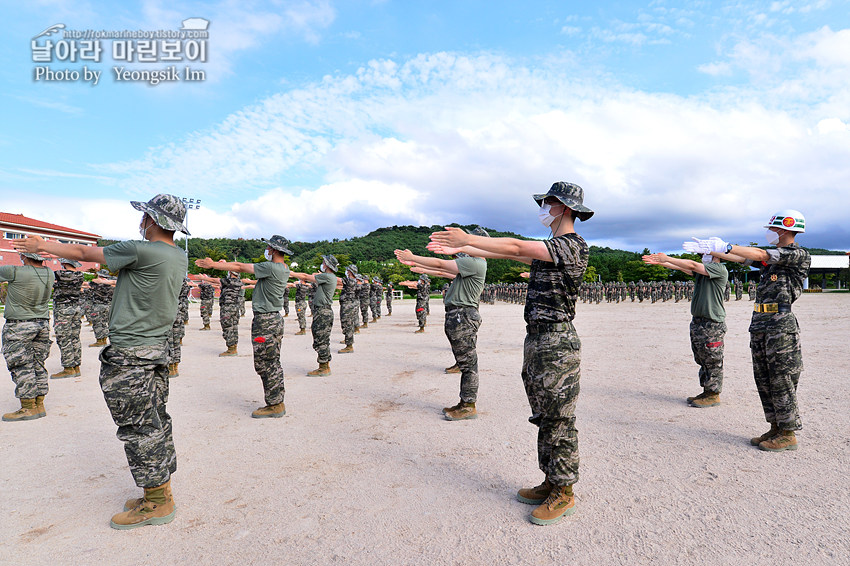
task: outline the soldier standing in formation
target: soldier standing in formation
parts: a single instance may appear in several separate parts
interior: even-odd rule
[[[215,289],[208,281],[202,281],[199,285],[200,297],[200,314],[202,319],[203,327],[200,329],[206,331],[211,330],[210,323],[215,295]]]
[[[252,298],[253,318],[251,332],[255,372],[259,374],[263,385],[265,405],[252,412],[252,418],[279,418],[285,415],[284,395],[285,397],[284,374],[280,361],[281,347],[284,330],[284,323],[280,313],[283,303],[283,296],[288,290],[287,282],[290,277],[290,270],[285,261],[285,255],[293,253],[288,247],[290,242],[282,236],[274,235],[269,240],[263,239],[267,246],[264,255],[267,261],[259,263],[223,262],[215,262],[210,258],[197,259],[195,263],[198,267],[253,274],[256,279],[246,281],[255,285]]]
[[[795,242],[796,234],[805,232],[805,218],[798,210],[786,209],[774,214],[765,226],[767,243],[777,248],[768,250],[729,244],[717,238],[696,241],[697,249],[702,253],[709,253],[727,261],[735,261],[748,266],[761,262],[762,266],[751,323],[749,328],[754,377],[766,420],[770,425],[770,430],[750,440],[763,451],[797,450],[796,431],[802,428],[796,392],[802,366],[800,330],[791,306],[801,295],[811,264],[810,254]]]
[[[432,234],[431,239],[439,245],[460,250],[473,256],[514,259],[531,265],[525,309],[526,331],[522,377],[532,411],[531,422],[538,426],[538,463],[546,478],[539,486],[519,490],[517,497],[521,502],[538,505],[532,512],[530,519],[534,524],[549,525],[576,511],[572,488],[579,476],[578,434],[575,425],[575,413],[580,381],[580,341],[572,322],[579,290],[588,263],[589,249],[584,239],[574,231],[575,219],[588,220],[594,212],[583,205],[583,190],[576,184],[557,182],[544,194],[532,195],[540,208],[538,215],[540,222],[552,230],[552,238],[544,241],[497,238],[470,235],[454,227]]]
[[[352,264],[347,267],[344,275],[342,279],[342,285],[339,298],[340,314],[341,325],[344,336],[343,342],[346,346],[337,352],[339,353],[349,353],[353,352],[354,335],[357,327],[357,311],[359,307],[359,300],[357,296],[357,281],[356,277],[358,272],[356,265]]]
[[[695,277],[695,290],[691,308],[692,319],[689,330],[692,350],[695,362],[699,365],[699,382],[703,390],[700,394],[686,399],[691,406],[700,408],[713,407],[720,403],[719,396],[722,390],[723,372],[724,339],[727,328],[725,322],[726,315],[723,297],[724,290],[728,282],[728,270],[720,261],[709,254],[704,254],[702,263],[686,259],[673,258],[663,253],[658,253],[643,256],[643,261],[650,265],[660,265],[669,269],[678,270]]]
[[[63,370],[50,376],[55,379],[81,376],[80,370],[82,351],[81,339],[82,295],[83,273],[76,270],[81,267],[80,262],[60,257],[59,262],[63,268],[54,272],[55,280],[53,287],[53,305],[54,321],[53,326],[57,344],[60,350]]]
[[[182,359],[182,340],[185,335],[185,322],[188,318],[188,297],[192,286],[192,282],[188,277],[184,277],[179,293],[177,313],[171,329],[171,333],[168,345],[168,378],[179,377],[178,366]]]
[[[2,415],[2,420],[11,422],[37,419],[45,416],[44,399],[48,392],[48,374],[44,364],[49,354],[51,344],[50,329],[49,300],[55,277],[53,271],[43,265],[44,259],[34,251],[19,249],[22,266],[0,266],[0,282],[8,282],[4,314],[5,322],[2,332],[2,351],[15,388],[15,395],[20,401],[20,410]]]
[[[359,326],[362,328],[368,328],[368,318],[369,304],[371,292],[371,288],[368,279],[362,275],[358,275],[357,279],[359,283],[358,292],[358,297],[360,309],[361,324]]]
[[[330,336],[332,329],[334,316],[332,307],[334,292],[337,288],[338,277],[334,274],[338,267],[338,260],[332,255],[323,255],[319,273],[311,274],[292,272],[291,276],[297,278],[303,282],[308,282],[315,285],[316,291],[313,301],[313,320],[311,326],[311,330],[313,337],[313,347],[317,354],[318,368],[307,373],[308,376],[325,376],[332,375],[329,364],[331,360],[330,345]]]
[[[392,282],[388,282],[386,289],[386,300],[387,316],[392,316],[392,306],[394,286]]]
[[[98,273],[98,277],[89,282],[89,286],[91,290],[91,321],[96,341],[88,346],[90,347],[100,347],[105,346],[109,330],[108,325],[110,308],[113,296],[114,289],[104,275],[109,275],[102,270]]]
[[[306,313],[308,306],[307,296],[310,285],[299,281],[295,283],[295,299],[294,297],[297,318],[299,326],[299,331],[294,334],[296,335],[306,335]]]

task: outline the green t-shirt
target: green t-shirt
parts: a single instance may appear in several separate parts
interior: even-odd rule
[[[459,272],[449,287],[444,298],[445,306],[470,307],[478,307],[481,293],[484,287],[487,268],[487,264],[485,258],[465,257],[460,257],[455,260]]]
[[[337,276],[331,273],[317,273],[315,276],[317,287],[313,302],[314,307],[322,307],[332,305],[333,298],[337,283]]]
[[[705,265],[708,276],[695,273],[695,283],[691,307],[691,316],[706,318],[716,322],[721,322],[725,321],[726,314],[724,305],[725,289],[728,279],[728,270],[722,263],[711,263]]]
[[[283,307],[284,299],[284,294],[288,292],[287,283],[290,276],[290,270],[285,263],[263,262],[254,265],[254,275],[257,282],[252,295],[252,311],[259,314],[280,312]]]
[[[186,253],[181,248],[162,242],[126,241],[116,243],[103,248],[104,257],[109,271],[119,273],[109,313],[109,339],[111,344],[120,347],[160,344],[166,340],[177,315],[179,295],[188,264]]]
[[[1,266],[0,271],[0,280],[9,282],[4,314],[5,319],[20,320],[49,319],[49,300],[55,278],[52,270],[45,267],[21,266]]]

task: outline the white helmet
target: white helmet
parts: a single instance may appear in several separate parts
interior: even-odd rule
[[[796,210],[790,209],[784,209],[772,216],[768,223],[763,227],[768,228],[775,227],[794,232],[805,233],[805,219],[802,213]]]

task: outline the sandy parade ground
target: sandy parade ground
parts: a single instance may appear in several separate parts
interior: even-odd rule
[[[477,420],[448,422],[439,409],[457,403],[459,376],[442,372],[454,362],[444,333],[442,301],[433,298],[426,334],[415,334],[414,300],[395,301],[394,313],[356,334],[354,354],[336,355],[342,336],[336,311],[330,378],[305,377],[317,365],[310,335],[298,336],[294,305],[286,322],[283,349],[287,415],[280,419],[252,419],[249,412],[262,405],[262,385],[253,368],[250,344],[250,304],[240,326],[239,357],[223,359],[216,304],[211,332],[202,332],[197,303],[192,305],[178,378],[172,380],[168,409],[173,418],[179,468],[172,481],[178,515],[171,524],[117,532],[108,523],[126,498],[139,496],[97,382],[99,366],[90,327],[83,325],[83,377],[50,381],[46,419],[0,425],[0,564],[42,565],[243,564],[580,564],[821,565],[850,564],[850,351],[850,294],[805,294],[794,306],[802,331],[805,367],[798,391],[803,423],[797,452],[767,453],[749,445],[748,439],[767,430],[753,381],[747,331],[752,303],[746,300],[728,302],[724,391],[719,408],[689,408],[684,397],[700,392],[688,341],[689,303],[579,304],[575,323],[583,343],[581,390],[577,412],[581,461],[576,514],[551,527],[534,526],[526,519],[532,508],[515,500],[516,489],[542,481],[536,462],[535,434],[520,377],[524,331],[521,304],[483,305],[478,344],[481,381]],[[4,366],[0,407],[5,412],[18,408],[11,380]],[[62,369],[55,342],[46,367],[51,374]]]

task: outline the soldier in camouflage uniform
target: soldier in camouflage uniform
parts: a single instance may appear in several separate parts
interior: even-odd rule
[[[371,288],[368,280],[364,275],[359,275],[358,278],[359,283],[358,292],[358,297],[359,301],[361,322],[360,327],[364,328],[368,328],[368,313]]]
[[[185,311],[188,311],[188,296],[192,287],[191,282],[188,277],[184,277],[179,293],[178,300],[178,306],[176,316],[171,328],[171,333],[168,345],[168,378],[179,377],[178,365],[182,360],[182,340],[186,333],[184,321],[186,317]]]
[[[704,254],[701,263],[686,259],[674,258],[662,253],[643,255],[643,261],[650,265],[659,265],[669,269],[678,270],[695,277],[695,295],[691,305],[690,341],[695,362],[699,365],[699,382],[703,390],[700,394],[686,399],[691,406],[700,408],[713,407],[720,403],[719,396],[722,390],[723,372],[724,339],[727,328],[725,322],[726,315],[723,296],[728,279],[728,270],[720,261],[709,254]]]
[[[525,318],[527,325],[522,376],[532,412],[530,421],[538,427],[538,463],[547,478],[538,486],[520,490],[517,495],[519,501],[539,505],[532,511],[530,519],[534,524],[549,525],[574,512],[573,486],[578,479],[579,460],[575,410],[579,390],[580,364],[580,340],[572,323],[579,289],[588,263],[589,249],[583,238],[574,232],[575,217],[586,221],[594,212],[583,205],[583,189],[571,183],[557,182],[544,194],[533,195],[540,208],[538,216],[543,224],[552,230],[552,238],[545,241],[531,241],[508,238],[488,238],[466,234],[460,229],[448,228],[431,236],[432,241],[480,257],[508,258],[532,264],[525,303]]]
[[[82,297],[81,288],[84,280],[83,273],[76,270],[82,266],[79,262],[63,258],[59,258],[62,269],[55,271],[55,281],[53,287],[54,321],[53,326],[57,344],[60,350],[63,370],[49,376],[55,379],[81,376],[80,368],[82,351],[80,335],[81,329],[82,305]]]
[[[91,347],[101,347],[106,345],[106,339],[108,335],[108,325],[109,315],[114,289],[109,280],[104,275],[109,275],[102,270],[96,278],[89,282],[91,293],[92,302],[91,309],[91,321],[96,341],[88,346]]]
[[[308,282],[315,285],[316,291],[313,301],[313,320],[311,326],[311,330],[313,337],[313,347],[317,354],[318,368],[307,373],[308,376],[324,376],[331,375],[329,364],[331,360],[330,345],[330,336],[332,329],[334,316],[332,306],[338,279],[334,273],[338,267],[338,260],[332,255],[323,255],[319,273],[312,274],[292,272],[292,276],[304,282]]]
[[[766,451],[797,450],[796,431],[802,428],[797,401],[796,389],[803,366],[799,326],[791,306],[801,295],[811,264],[810,254],[795,242],[796,234],[805,232],[805,218],[798,210],[786,209],[774,214],[767,223],[767,243],[777,248],[767,250],[728,244],[717,238],[696,241],[696,245],[723,259],[740,262],[748,266],[761,261],[762,266],[751,323],[749,328],[754,377],[766,420],[770,425],[770,430],[762,435],[751,439],[751,443]]]
[[[295,305],[298,323],[299,325],[299,331],[294,334],[298,335],[306,335],[306,311],[308,307],[307,302],[307,293],[310,286],[299,281],[295,285]]]
[[[444,297],[445,313],[444,331],[449,341],[458,371],[461,375],[460,386],[460,400],[455,406],[445,407],[442,412],[447,420],[453,421],[477,418],[476,406],[479,383],[477,346],[477,333],[482,321],[479,311],[479,300],[485,283],[487,264],[485,259],[458,252],[449,260],[414,255],[408,250],[395,250],[395,254],[401,263],[411,266],[414,272],[426,272],[437,277],[446,277],[453,280]],[[476,227],[472,234],[490,237],[482,227]]]
[[[179,291],[187,269],[187,259],[183,250],[174,245],[173,234],[178,230],[188,234],[184,224],[186,207],[176,196],[160,194],[147,202],[132,202],[133,207],[144,213],[139,229],[144,241],[119,242],[104,248],[48,241],[32,236],[13,244],[32,252],[42,251],[72,259],[101,263],[119,274],[109,318],[109,344],[100,353],[101,366],[100,383],[107,405],[118,428],[118,436],[124,443],[129,466],[137,485],[144,488],[144,497],[126,501],[125,512],[112,516],[112,528],[125,529],[170,522],[176,513],[169,480],[177,466],[172,434],[171,419],[166,410],[168,394],[167,357],[170,329],[176,317]]]
[[[353,352],[354,335],[357,325],[357,311],[359,307],[359,300],[357,296],[358,283],[356,278],[358,270],[355,264],[351,264],[346,269],[345,275],[342,279],[342,286],[339,298],[341,323],[344,336],[344,341],[345,347],[337,352],[340,353],[348,353]]]
[[[314,316],[314,306],[313,301],[318,287],[314,284],[309,284],[307,291],[307,303],[309,310],[309,315],[310,317]]]
[[[377,320],[381,318],[381,306],[383,299],[383,289],[380,278],[374,276],[372,282],[370,289],[370,299],[373,295],[374,299],[370,305],[373,317],[372,322],[377,322]]]
[[[264,255],[267,261],[259,263],[225,262],[215,262],[209,258],[198,259],[195,263],[198,267],[253,274],[256,279],[246,279],[242,281],[255,285],[252,300],[253,319],[251,331],[255,372],[259,374],[263,385],[265,405],[252,412],[252,418],[279,418],[285,416],[284,398],[285,394],[284,375],[280,360],[282,339],[284,334],[284,322],[280,313],[283,303],[283,295],[288,292],[288,281],[290,277],[290,270],[285,261],[285,256],[292,254],[289,240],[279,235],[274,235],[269,239],[262,239],[267,245]]]
[[[219,279],[220,285],[220,295],[219,300],[221,332],[227,349],[220,353],[219,357],[237,356],[239,318],[239,296],[243,294],[243,283],[240,279],[238,273],[230,271],[226,276]],[[288,295],[288,287],[284,295]]]
[[[388,282],[386,290],[386,300],[387,316],[392,316],[392,306],[394,286],[392,282]]]
[[[49,303],[51,291],[55,280],[53,271],[43,265],[44,258],[33,251],[20,250],[22,266],[0,266],[0,282],[8,282],[4,316],[6,320],[2,332],[2,351],[15,388],[15,395],[20,401],[21,409],[3,415],[2,420],[12,422],[37,419],[45,416],[44,399],[48,392],[48,374],[44,364],[49,354],[51,343],[50,338]]]
[[[200,330],[211,330],[210,323],[215,295],[215,289],[209,282],[203,281],[199,284],[200,298],[200,313],[202,320],[203,326]]]

